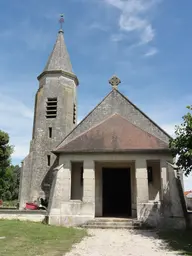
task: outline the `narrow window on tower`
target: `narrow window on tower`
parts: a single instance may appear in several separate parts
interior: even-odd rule
[[[52,127],[49,127],[49,138],[52,138]]]
[[[50,166],[51,164],[51,156],[49,155],[47,155],[47,165]]]
[[[57,116],[57,99],[56,97],[54,98],[47,98],[46,107],[46,118],[50,119],[52,118],[56,118]]]
[[[74,104],[73,107],[73,124],[76,124],[76,104]]]

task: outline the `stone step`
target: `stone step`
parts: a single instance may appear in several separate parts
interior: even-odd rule
[[[140,229],[141,227],[141,223],[135,219],[117,218],[96,218],[90,221],[89,221],[81,226],[81,227],[85,228],[89,228],[108,229]]]
[[[140,226],[140,223],[123,222],[110,222],[112,221],[105,222],[99,221],[101,222],[96,221],[98,222],[90,221],[92,222],[89,222],[85,225],[95,225],[106,226],[110,225],[109,226],[113,225],[116,226],[128,226],[126,225],[131,226]]]
[[[140,226],[126,225],[95,225],[89,224],[85,224],[81,226],[82,228],[95,229],[140,229]]]
[[[96,218],[94,219],[90,222],[94,221],[92,222],[117,222],[128,223],[128,222],[130,223],[135,222],[139,222],[135,219],[120,218]]]

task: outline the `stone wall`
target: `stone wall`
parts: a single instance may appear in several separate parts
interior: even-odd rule
[[[25,205],[25,203],[29,201],[30,197],[30,187],[31,177],[32,153],[28,153],[30,154],[23,160],[21,168],[20,177],[19,197],[19,207],[20,209],[24,209]]]
[[[139,203],[136,199],[137,194],[136,189],[135,165],[133,163],[138,161],[141,163],[145,162],[145,166],[140,166],[145,169],[147,166],[147,160],[149,159],[153,162],[157,160],[166,162],[165,159],[171,161],[171,157],[170,154],[130,154],[126,153],[127,154],[70,154],[64,154],[60,155],[59,162],[61,164],[55,174],[54,182],[52,187],[51,200],[49,206],[49,223],[55,225],[64,225],[68,226],[81,224],[88,220],[92,219],[96,216],[102,216],[102,199],[101,170],[102,166],[106,167],[107,166],[120,167],[124,166],[128,167],[128,162],[131,169],[132,180],[131,178],[132,194],[132,215],[142,221],[153,226],[161,224],[173,217],[170,211],[170,206],[172,202],[170,200],[170,191],[165,190],[168,207],[162,208],[163,206],[159,200],[156,204],[155,202]],[[90,184],[94,181],[90,180],[94,177],[88,175],[90,182],[87,179],[86,199],[84,195],[83,200],[71,200],[71,169],[70,162],[84,162],[86,166],[89,163],[96,163],[93,170],[95,170],[95,182],[96,188]],[[160,185],[169,183],[168,176],[161,175]],[[90,200],[94,193],[95,191],[95,201],[85,201]],[[162,166],[162,170],[166,169],[168,173],[167,166]],[[176,189],[172,179],[171,181],[174,188],[170,187],[172,189]],[[147,191],[140,190],[141,194],[147,193]],[[148,183],[146,183],[146,188],[148,191]],[[177,218],[176,212],[174,218]],[[171,174],[174,170],[170,170]],[[89,170],[84,167],[87,171]],[[142,187],[143,183],[141,183]]]
[[[131,174],[136,173],[136,183],[132,182],[132,211],[133,217],[137,217],[138,220],[147,225],[162,228],[170,228],[181,229],[186,227],[186,223],[179,190],[177,184],[177,171],[166,161],[171,161],[171,157],[169,154],[165,155],[147,154],[130,154],[81,154],[61,155],[59,161],[61,165],[56,169],[49,207],[49,224],[56,225],[75,226],[102,215],[102,198],[101,171],[102,167],[107,167],[111,166],[116,167],[124,166],[132,168]],[[83,200],[71,200],[71,162],[84,162],[84,175]],[[155,170],[160,172],[160,181],[161,190],[154,193],[159,195],[153,201],[149,201],[147,173],[147,165],[149,158],[151,162],[156,162],[158,158],[160,162]],[[135,213],[133,212],[134,208],[135,204]],[[159,188],[159,183],[157,187]]]
[[[5,209],[7,210],[0,209],[0,219],[13,220],[30,221],[37,222],[41,222],[45,220],[47,215],[46,211],[28,211],[10,210]]]
[[[48,212],[49,218],[48,223],[51,225],[72,226],[76,226],[94,218],[95,216],[95,203],[89,199],[84,197],[87,195],[84,192],[84,196],[83,201],[79,200],[71,200],[71,175],[70,170],[71,166],[67,160],[67,165],[66,162],[58,167],[55,171],[54,178],[51,190],[49,204]],[[84,178],[84,184],[86,184],[85,177]],[[84,176],[85,174],[87,172],[84,172]]]
[[[140,213],[140,220],[147,225],[156,227],[164,229],[164,228],[169,229],[182,229],[186,228],[187,222],[185,214],[185,210],[183,208],[182,200],[178,186],[177,172],[170,163],[166,163],[166,170],[167,174],[166,175],[167,179],[162,183],[165,183],[165,188],[167,188],[163,190],[163,201],[156,203],[158,202],[150,203],[152,202],[146,203],[142,203],[137,206],[137,209]],[[164,169],[164,166],[161,167]]]

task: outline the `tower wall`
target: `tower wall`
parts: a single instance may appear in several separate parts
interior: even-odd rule
[[[76,124],[76,118],[77,113],[74,112],[74,106],[76,106],[76,84],[73,80],[57,74],[47,74],[39,80],[39,89],[36,95],[34,114],[33,135],[30,147],[30,151],[28,156],[24,161],[22,168],[20,195],[20,208],[23,208],[27,201],[35,201],[40,197],[49,197],[49,193],[52,180],[52,170],[57,164],[56,156],[51,152],[61,141],[74,127]],[[47,118],[47,105],[48,99],[54,99],[57,98],[57,114],[56,118]],[[50,156],[50,166],[48,163],[48,156]],[[50,136],[50,128],[51,130],[51,139]]]
[[[74,123],[74,105],[76,105],[76,85],[74,81],[69,79],[62,76],[52,75],[46,75],[48,76],[40,81],[40,88],[37,93],[35,113],[34,120],[33,137],[30,150],[33,154],[31,177],[30,198],[32,201],[36,200],[39,196],[43,196],[48,193],[51,180],[51,171],[56,164],[56,156],[50,152],[61,142],[61,141],[74,127],[76,124],[76,119]],[[46,117],[47,112],[47,105],[48,99],[57,99],[57,114],[56,118],[50,118]],[[48,156],[50,156],[50,165],[49,163]],[[50,128],[52,130],[50,139]]]

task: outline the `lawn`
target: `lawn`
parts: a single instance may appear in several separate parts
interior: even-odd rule
[[[10,221],[6,220],[0,220],[0,256],[45,256],[63,256],[66,252],[70,250],[71,246],[75,243],[80,242],[83,237],[86,236],[86,231],[81,229],[67,228],[61,227],[57,227],[46,225],[39,223],[28,222],[24,222],[13,220]]]
[[[159,237],[165,241],[169,246],[170,248],[179,252],[181,252],[181,254],[179,255],[192,256],[192,230],[187,230],[183,231],[177,230],[179,231],[169,231],[159,232]]]

